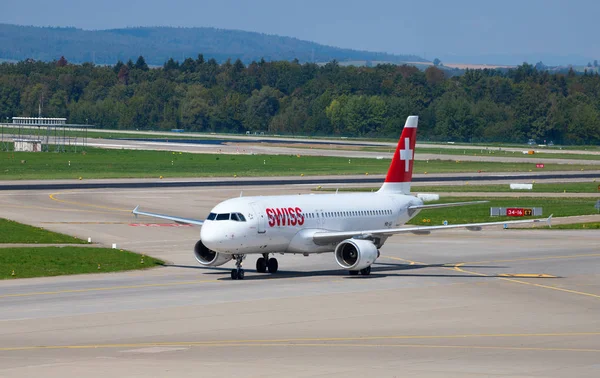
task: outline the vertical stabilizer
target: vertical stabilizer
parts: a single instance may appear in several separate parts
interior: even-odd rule
[[[412,178],[414,155],[418,122],[418,116],[409,116],[407,119],[401,135],[384,183],[378,192],[405,194],[410,194],[410,186]]]

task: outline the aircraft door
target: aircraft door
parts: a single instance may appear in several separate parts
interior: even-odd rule
[[[260,205],[256,203],[252,203],[250,204],[255,214],[256,219],[257,223],[257,231],[260,235],[261,234],[266,232],[266,218],[265,214],[261,209]]]

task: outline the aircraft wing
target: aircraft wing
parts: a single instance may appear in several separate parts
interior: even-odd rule
[[[422,226],[382,229],[354,231],[333,232],[323,231],[317,232],[313,235],[313,239],[316,244],[326,244],[338,242],[352,237],[366,238],[374,236],[390,236],[396,234],[408,233],[421,234],[428,234],[432,231],[451,229],[462,228],[472,231],[480,231],[483,227],[509,224],[521,224],[530,223],[547,222],[550,226],[552,214],[547,219],[537,219],[510,221],[505,221],[481,223],[460,224],[452,225],[430,226]]]
[[[142,215],[152,217],[169,220],[179,223],[186,224],[198,225],[202,225],[205,221],[192,219],[173,216],[147,212],[139,211],[139,206],[135,206],[137,207],[131,212],[137,216]]]

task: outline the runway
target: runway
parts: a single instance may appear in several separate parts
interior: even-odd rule
[[[322,176],[287,176],[263,178],[259,177],[214,177],[159,179],[155,178],[139,179],[103,179],[81,180],[70,179],[60,180],[4,180],[0,185],[0,191],[11,190],[55,190],[111,188],[116,189],[157,188],[223,187],[272,186],[301,185],[309,185],[352,184],[356,186],[365,185],[378,186],[385,180],[385,175],[326,175]],[[583,172],[578,171],[551,172],[507,173],[485,172],[473,174],[464,173],[414,174],[413,181],[416,185],[423,183],[430,184],[452,184],[461,185],[467,182],[476,182],[480,184],[523,182],[527,180],[534,180],[540,182],[581,181],[587,179],[595,180],[600,178],[600,171],[596,170]]]
[[[203,218],[218,201],[240,195],[240,187],[221,187],[0,191],[1,216],[84,238],[165,259],[170,264],[160,269],[125,273],[0,281],[0,377],[130,376],[159,377],[235,376],[302,377],[314,376],[441,377],[495,376],[528,377],[596,377],[600,365],[600,231],[487,230],[482,232],[450,231],[424,236],[406,235],[390,238],[369,277],[350,277],[338,268],[331,254],[312,256],[278,256],[281,271],[275,275],[257,274],[252,270],[256,258],[247,258],[245,281],[230,281],[231,262],[220,269],[200,269],[191,252],[200,230],[193,227],[167,227],[148,218],[135,219],[129,212],[137,204],[147,211],[176,214],[184,217]],[[243,196],[282,193],[308,193],[313,185],[298,184],[281,187],[243,186]]]

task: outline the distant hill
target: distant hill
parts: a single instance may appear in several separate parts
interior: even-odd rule
[[[420,62],[425,60],[415,55],[396,55],[338,48],[292,38],[245,31],[203,28],[142,27],[92,31],[68,27],[40,27],[0,24],[0,60],[17,61],[29,58],[46,61],[58,60],[62,56],[72,63],[91,62],[98,64],[114,64],[118,61],[136,60],[141,54],[149,65],[161,65],[170,58],[181,61],[188,57],[196,58],[200,52],[207,59],[213,58],[220,62],[239,59],[246,63],[263,59],[268,61],[297,59],[301,62],[327,62],[335,59],[341,62],[350,61],[384,61],[394,63],[400,63],[405,61]]]

